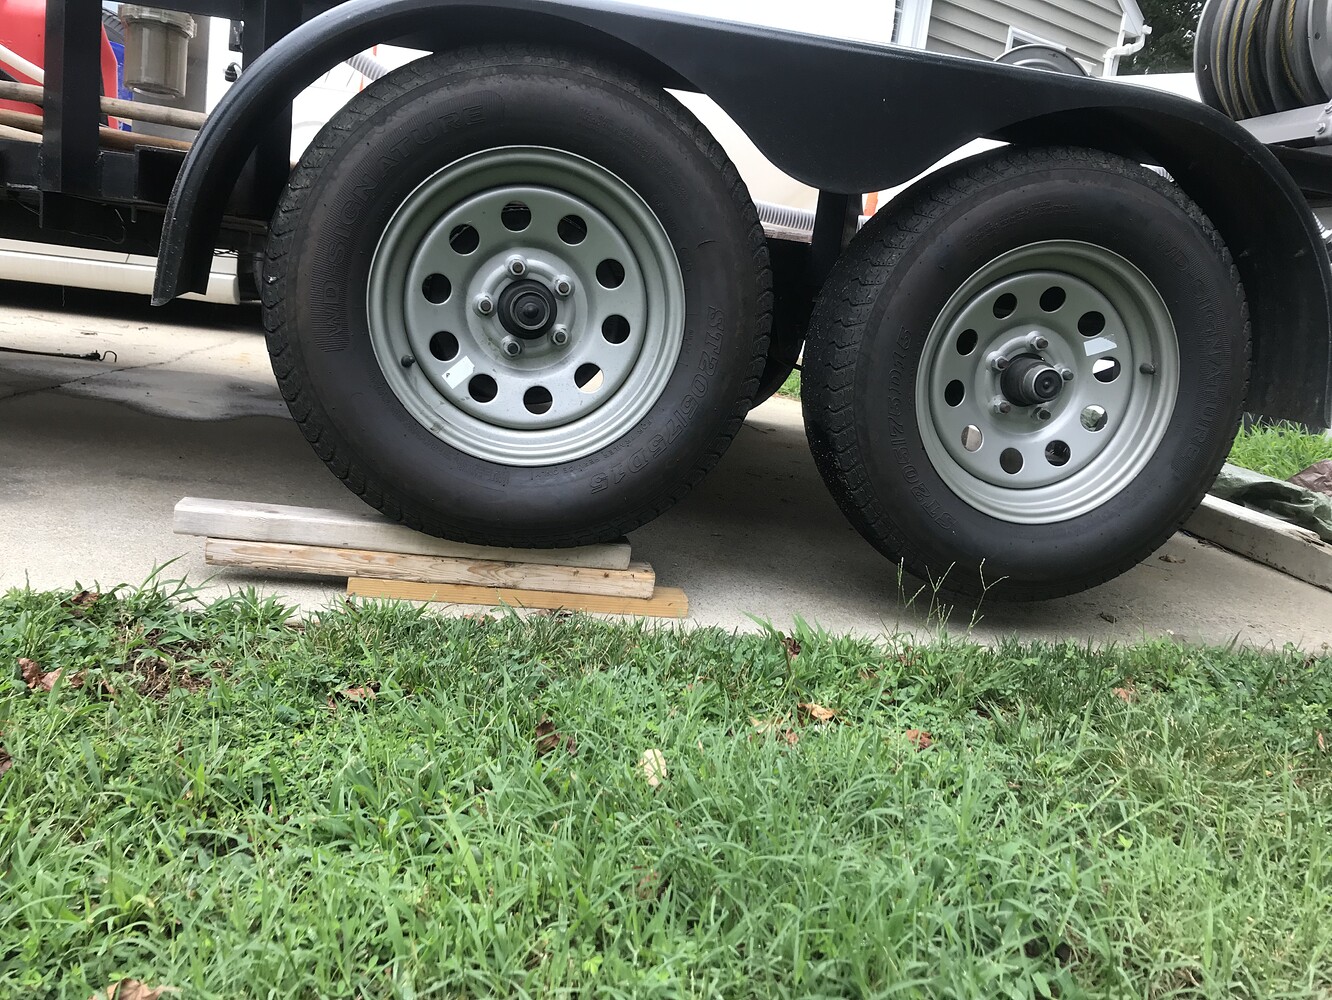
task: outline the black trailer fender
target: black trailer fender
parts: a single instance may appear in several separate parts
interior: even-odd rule
[[[1231,249],[1250,299],[1255,349],[1250,409],[1324,426],[1332,422],[1332,278],[1319,227],[1293,180],[1268,149],[1235,123],[1200,104],[1149,89],[886,46],[879,46],[710,20],[663,11],[548,0],[347,0],[302,24],[255,61],[212,113],[177,178],[163,231],[154,302],[202,289],[229,196],[246,160],[264,137],[275,109],[289,104],[307,84],[339,62],[378,43],[398,42],[438,50],[482,41],[540,42],[613,59],[662,85],[706,94],[732,116],[771,162],[796,179],[825,191],[855,194],[897,186],[978,136],[1025,143],[1085,144],[1163,166],[1213,220]],[[477,114],[504,114],[500,103]]]

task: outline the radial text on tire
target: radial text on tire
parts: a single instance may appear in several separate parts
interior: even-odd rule
[[[766,359],[771,293],[767,250],[757,215],[737,172],[715,140],[667,93],[620,69],[577,54],[506,47],[449,52],[414,62],[366,88],[322,131],[294,173],[273,222],[263,292],[272,361],[288,405],[318,454],[350,489],[391,517],[425,531],[475,543],[535,547],[575,545],[616,538],[669,508],[716,462],[744,420]]]
[[[820,298],[806,347],[802,392],[807,430],[816,462],[835,499],[857,529],[890,558],[950,591],[1014,599],[1064,596],[1110,579],[1146,557],[1186,520],[1214,479],[1236,431],[1247,383],[1249,336],[1246,302],[1227,248],[1202,212],[1170,181],[1128,160],[1083,148],[1009,149],[964,162],[923,181],[867,224],[839,263]]]

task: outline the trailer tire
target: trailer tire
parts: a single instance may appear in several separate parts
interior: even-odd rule
[[[262,291],[272,363],[293,416],[328,468],[368,503],[420,531],[480,544],[535,547],[572,546],[618,538],[676,503],[716,463],[744,421],[766,359],[771,293],[766,240],[744,183],[716,140],[666,92],[609,64],[568,52],[511,46],[448,52],[409,64],[368,87],[326,126],[293,174],[273,221]]]
[[[780,240],[769,240],[769,253],[773,276],[773,307],[768,353],[754,405],[763,403],[780,390],[798,366],[815,297],[808,275],[808,246]]]
[[[967,161],[926,179],[869,222],[839,262],[818,303],[806,348],[802,391],[806,426],[814,458],[835,500],[862,535],[909,572],[954,593],[1026,600],[1065,596],[1108,580],[1145,558],[1185,521],[1214,480],[1236,431],[1247,386],[1249,331],[1246,302],[1230,254],[1213,226],[1179,188],[1147,169],[1117,156],[1078,148],[1009,148]]]

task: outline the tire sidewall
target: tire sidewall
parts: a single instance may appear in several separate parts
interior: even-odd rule
[[[413,88],[360,123],[325,156],[297,223],[301,240],[287,265],[287,303],[306,312],[288,317],[302,373],[324,417],[355,463],[372,470],[375,481],[390,484],[405,519],[437,524],[442,510],[452,532],[480,533],[501,522],[509,539],[538,539],[580,524],[617,522],[660,503],[715,446],[753,379],[760,293],[758,281],[739,277],[756,271],[747,225],[723,177],[688,134],[626,86],[563,62],[537,69],[528,62],[519,67],[450,65],[430,86]],[[369,337],[365,292],[374,251],[393,213],[416,187],[441,168],[468,154],[505,145],[549,146],[586,157],[620,177],[652,207],[675,249],[685,286],[686,312],[680,355],[659,400],[634,428],[604,449],[576,461],[531,468],[493,464],[451,447],[422,427],[398,400],[382,374]]]
[[[879,509],[895,530],[891,546],[910,565],[949,568],[972,590],[980,577],[992,581],[1005,576],[1007,590],[1057,586],[1060,580],[1106,578],[1124,567],[1126,539],[1139,540],[1144,555],[1167,537],[1194,506],[1224,458],[1238,420],[1245,386],[1247,327],[1235,276],[1198,224],[1169,192],[1110,173],[1089,184],[1085,171],[1052,170],[993,187],[956,205],[901,255],[902,264],[868,313],[854,378],[857,450]],[[1159,290],[1175,322],[1181,376],[1173,413],[1158,449],[1141,472],[1123,490],[1087,514],[1050,524],[1017,524],[989,516],[964,501],[940,478],[922,444],[915,399],[925,342],[934,321],[957,288],[989,261],[1016,247],[1054,239],[1086,241],[1110,249],[1134,263]]]

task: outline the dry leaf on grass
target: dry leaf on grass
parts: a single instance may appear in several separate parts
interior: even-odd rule
[[[788,727],[784,718],[778,719],[762,720],[751,717],[750,722],[758,734],[770,734],[793,746],[799,742],[799,733]]]
[[[816,703],[799,703],[798,708],[813,720],[821,723],[833,721],[837,718],[839,712]]]
[[[907,739],[916,746],[917,750],[923,750],[928,748],[932,745],[933,740],[929,733],[918,729],[913,728],[908,730],[904,733]]]
[[[788,636],[779,633],[783,647],[789,661],[800,654],[801,650],[801,644],[793,637]]]
[[[90,607],[94,604],[101,598],[101,594],[97,592],[84,589],[80,591],[70,599],[68,603],[76,617],[82,617],[84,610]]]
[[[660,897],[664,889],[664,885],[660,873],[654,870],[649,870],[640,879],[637,884],[636,891],[637,898],[641,900],[647,900]]]
[[[41,684],[43,690],[50,691],[61,678],[64,673],[63,669],[58,669],[43,675]],[[85,672],[79,671],[68,676],[65,681],[65,686],[74,689],[82,688],[85,680]]]
[[[668,775],[666,761],[662,752],[657,749],[649,749],[644,751],[638,764],[651,788],[657,788],[665,781]]]
[[[43,672],[42,669],[38,663],[28,658],[19,658],[17,662],[21,673],[22,679],[27,686],[31,688],[38,686]]]
[[[1326,752],[1326,743],[1324,733],[1322,730],[1317,731],[1316,740],[1316,745],[1320,751]],[[3,761],[0,761],[0,773],[3,773]]]
[[[11,756],[3,746],[0,746],[0,776],[2,776],[11,769],[13,764]]]
[[[536,728],[536,751],[538,756],[543,756],[563,746],[572,755],[576,754],[576,740],[571,736],[565,736],[557,731],[553,722],[549,717],[543,716]]]
[[[1117,698],[1127,703],[1131,703],[1137,701],[1137,693],[1135,685],[1131,680],[1125,682],[1124,686],[1112,688],[1112,694]]]
[[[351,687],[339,690],[329,697],[328,706],[331,711],[336,711],[339,700],[353,705],[363,705],[368,702],[376,699],[380,685],[373,682],[367,685]]]
[[[543,717],[536,727],[536,751],[539,757],[553,751],[559,745],[560,735],[556,730],[552,721],[547,717]]]
[[[23,680],[31,690],[52,691],[63,674],[63,668],[59,668],[53,671],[43,671],[40,665],[35,661],[21,657],[18,661]],[[78,672],[71,675],[65,682],[67,687],[79,689],[84,683],[84,672]]]
[[[109,986],[102,992],[93,995],[89,1000],[160,1000],[166,994],[179,993],[178,989],[174,987],[150,987],[137,980],[127,978]]]
[[[47,692],[52,691],[55,685],[59,680],[63,672],[62,668],[42,674],[37,686],[42,690]],[[77,687],[81,686],[81,675],[76,675],[71,678],[70,683],[70,687]]]

